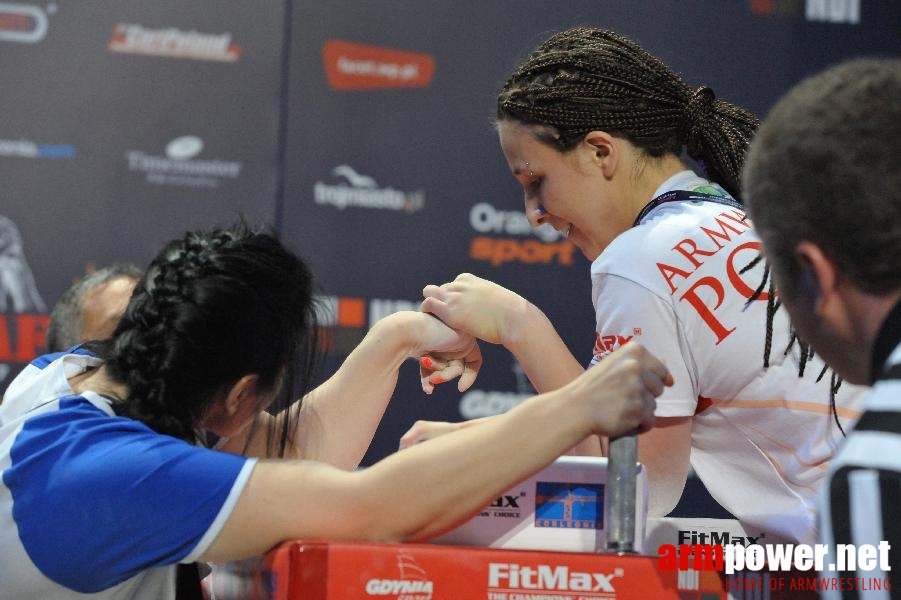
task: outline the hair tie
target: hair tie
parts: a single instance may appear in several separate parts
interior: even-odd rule
[[[690,145],[692,134],[697,124],[707,119],[709,115],[713,112],[713,106],[716,99],[714,91],[709,86],[699,86],[691,95],[683,110],[682,115],[677,134],[679,140],[688,145]]]

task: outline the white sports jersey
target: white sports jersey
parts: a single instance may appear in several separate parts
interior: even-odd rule
[[[101,362],[80,349],[70,354],[49,355],[33,361],[10,385],[0,409],[0,598],[51,600],[73,598],[154,600],[175,598],[176,564],[195,562],[222,528],[248,478],[256,460],[205,449],[155,432],[136,420],[115,416],[108,400],[95,393],[74,394],[66,379]]]
[[[824,364],[817,358],[806,365],[804,377],[800,377],[798,344],[785,354],[791,336],[786,311],[775,311],[768,368],[764,368],[768,294],[748,303],[763,278],[763,264],[742,272],[758,255],[762,245],[741,209],[711,201],[676,201],[658,205],[636,226],[617,237],[592,264],[593,297],[597,318],[594,362],[632,338],[664,361],[676,380],[657,400],[657,417],[693,416],[691,464],[714,498],[751,530],[758,528],[773,538],[814,544],[817,495],[831,458],[843,440],[830,411],[829,374],[816,384]],[[686,170],[666,180],[654,196],[674,190],[698,191],[729,198],[722,188]],[[861,390],[844,384],[836,396],[839,417],[846,432],[860,415]]]

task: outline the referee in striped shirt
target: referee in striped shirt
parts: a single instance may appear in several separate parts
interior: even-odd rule
[[[753,142],[744,173],[744,198],[761,239],[781,299],[790,314],[796,333],[846,381],[874,386],[864,405],[864,413],[830,465],[829,479],[822,491],[819,519],[821,541],[830,547],[821,579],[834,588],[821,592],[824,598],[901,598],[901,579],[896,590],[891,581],[894,569],[901,570],[901,264],[901,61],[894,59],[859,58],[834,66],[798,84],[774,106]],[[841,571],[836,551],[888,541],[887,559],[858,560]]]

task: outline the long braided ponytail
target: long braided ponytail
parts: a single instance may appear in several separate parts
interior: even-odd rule
[[[267,234],[251,232],[243,223],[233,228],[191,233],[168,244],[150,265],[104,353],[109,374],[129,388],[128,398],[115,406],[118,413],[139,420],[158,432],[193,442],[199,438],[201,422],[212,400],[246,374],[256,374],[261,390],[285,390],[277,404],[286,405],[300,396],[293,371],[301,370],[306,387],[318,355],[313,280],[305,264]],[[292,424],[285,418],[276,453],[283,454]]]
[[[709,87],[703,86],[694,90],[661,61],[627,38],[603,29],[579,27],[556,34],[543,43],[513,73],[504,85],[497,99],[497,120],[514,120],[549,129],[541,138],[564,152],[573,148],[593,129],[620,134],[655,158],[667,153],[681,154],[683,149],[703,166],[707,177],[723,186],[736,199],[740,198],[741,174],[745,153],[760,121],[750,113],[739,107],[717,99]]]

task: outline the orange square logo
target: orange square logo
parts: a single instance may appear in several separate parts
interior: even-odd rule
[[[366,321],[366,305],[364,300],[359,298],[353,298],[341,297],[338,302],[337,319],[339,327],[360,328],[365,327]]]

